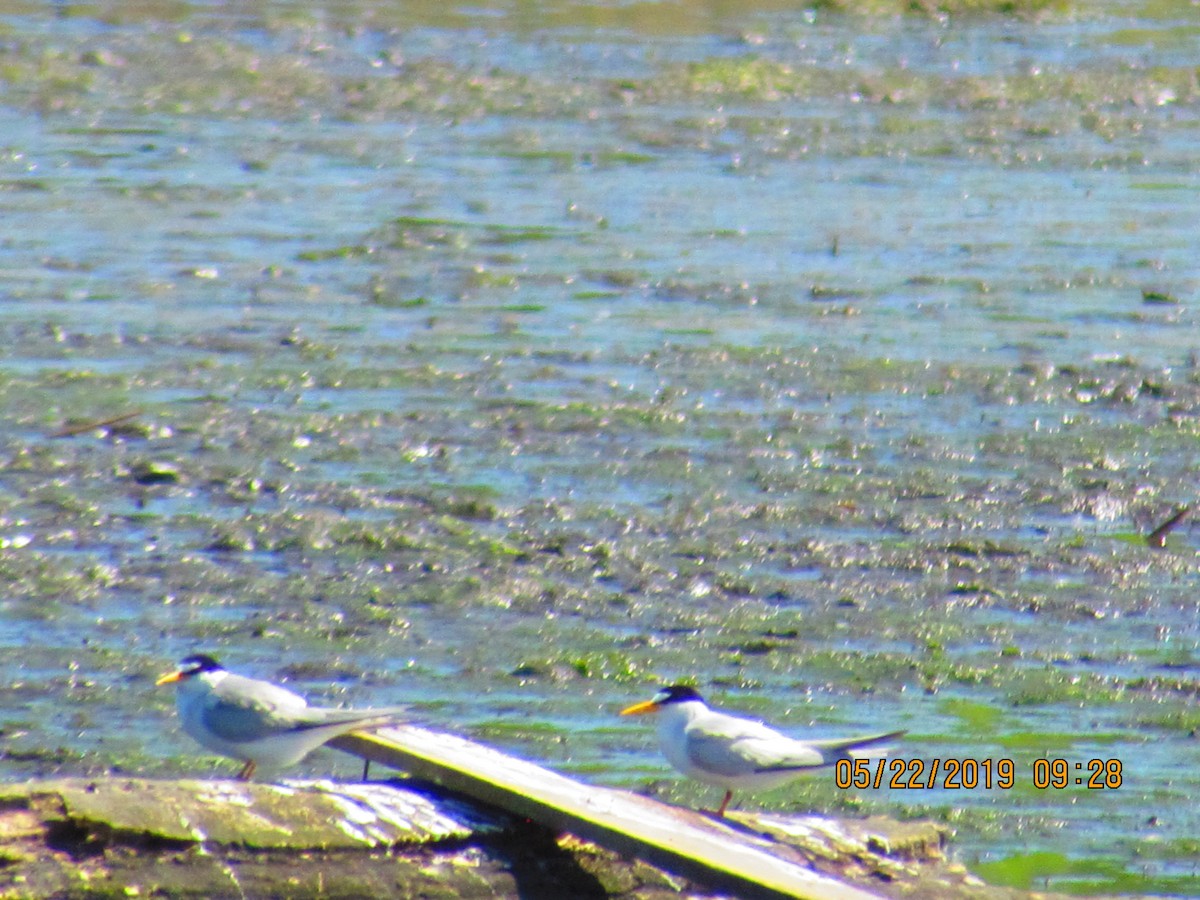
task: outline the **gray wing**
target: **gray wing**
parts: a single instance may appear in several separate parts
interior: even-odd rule
[[[715,729],[710,721],[702,736],[689,732],[688,755],[694,764],[714,773],[729,776],[775,771],[798,770],[832,765],[839,759],[886,755],[887,748],[879,746],[902,736],[904,731],[861,737],[806,742],[792,739],[758,722],[730,718]]]
[[[822,753],[804,743],[790,739],[760,723],[730,717],[719,725],[709,719],[703,729],[689,729],[687,737],[687,754],[693,764],[707,771],[724,776],[739,776],[772,770],[809,768],[822,765],[825,761]]]
[[[202,713],[202,722],[205,728],[222,740],[233,742],[251,741],[289,730],[298,724],[308,709],[306,700],[299,695],[271,683],[229,674],[214,690]]]
[[[214,690],[212,699],[202,714],[203,725],[215,736],[228,742],[246,742],[292,731],[303,731],[326,726],[345,725],[351,727],[385,723],[396,718],[402,710],[398,707],[358,710],[308,706],[303,697],[277,685],[236,675],[228,675]]]

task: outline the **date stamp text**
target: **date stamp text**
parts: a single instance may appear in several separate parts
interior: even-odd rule
[[[1028,783],[1038,790],[1078,787],[1093,790],[1115,790],[1122,786],[1124,778],[1122,760],[1094,758],[1077,763],[1061,758],[1039,758],[1020,771],[1013,759],[935,758],[930,759],[841,759],[835,765],[835,784],[839,789],[888,787],[894,789],[921,790],[943,789],[948,790],[1013,789],[1021,778],[1028,778]]]

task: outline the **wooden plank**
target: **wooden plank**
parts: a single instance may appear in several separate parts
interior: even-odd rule
[[[699,813],[675,807],[630,792],[584,784],[540,766],[459,737],[410,726],[398,726],[338,737],[329,745],[366,759],[403,770],[414,776],[539,823],[554,830],[568,832],[617,853],[634,856],[690,879],[750,898],[800,898],[804,900],[878,900],[879,895],[839,881],[776,855],[774,843]]]

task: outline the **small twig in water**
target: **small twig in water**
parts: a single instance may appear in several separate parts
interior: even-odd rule
[[[67,426],[47,436],[52,439],[75,436],[93,430],[108,427],[122,423],[142,415],[142,410],[135,410],[108,419]]]
[[[1173,515],[1147,535],[1146,541],[1149,546],[1155,548],[1164,548],[1167,535],[1180,524],[1190,511],[1190,507],[1185,505],[1177,508]]]

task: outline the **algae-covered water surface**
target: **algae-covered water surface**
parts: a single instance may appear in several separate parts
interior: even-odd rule
[[[904,759],[978,761],[978,787],[837,789],[832,773],[737,802],[783,809],[876,812],[951,822],[957,856],[992,882],[1077,893],[1200,894],[1197,598],[1200,540],[1187,515],[1157,549],[1144,536],[1197,496],[1200,402],[1195,151],[1200,105],[1194,50],[1200,11],[1186,2],[869,4],[550,2],[121,2],[0,3],[0,668],[0,775],[232,773],[183,737],[155,676],[195,649],[329,703],[408,704],[422,724],[459,731],[595,781],[654,791],[673,802],[710,806],[713,792],[674,777],[646,729],[615,714],[665,681],[692,680],[713,700],[804,735],[905,728]],[[300,769],[356,777],[353,760],[322,750]],[[1011,759],[1014,784],[985,786],[982,771]]]

